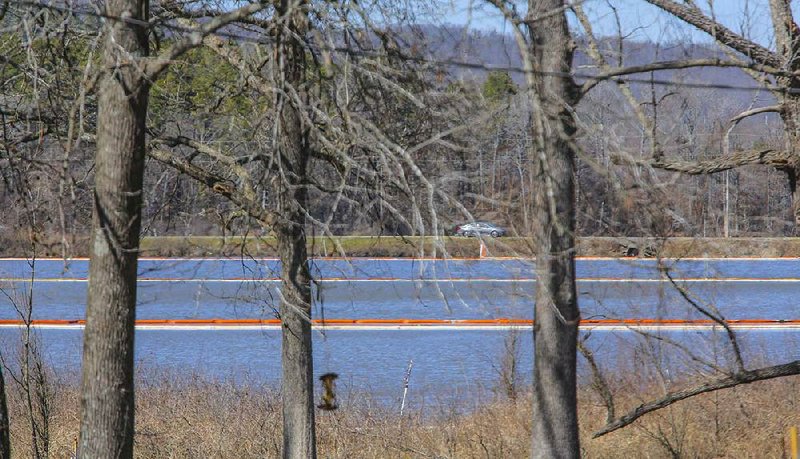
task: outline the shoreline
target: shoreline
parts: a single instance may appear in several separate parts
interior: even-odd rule
[[[800,258],[800,237],[735,237],[731,238],[655,237],[581,237],[576,242],[576,258],[672,258],[676,259],[695,258],[701,259],[722,258]],[[446,236],[437,240],[431,237],[371,236],[343,236],[334,238],[324,237],[309,237],[308,255],[315,258],[434,258],[480,259],[485,258],[535,258],[531,239],[519,237],[483,238],[487,250],[482,252],[479,239]],[[272,258],[277,256],[275,237],[237,236],[163,236],[142,238],[140,258],[222,258],[239,257]],[[63,246],[60,240],[36,242],[36,258],[86,258],[88,254],[88,240],[75,237]],[[25,258],[30,256],[31,248],[29,242],[6,242],[0,253],[0,258]]]

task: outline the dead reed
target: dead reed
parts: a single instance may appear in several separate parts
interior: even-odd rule
[[[366,394],[351,393],[344,396],[339,411],[318,412],[318,438],[320,457],[400,458],[421,457],[479,458],[527,457],[530,450],[530,391],[523,386],[512,400],[501,390],[475,392],[474,398],[427,404],[424,409],[413,407],[400,418],[397,406],[373,400]],[[585,457],[613,458],[710,457],[783,457],[786,431],[789,425],[800,423],[797,397],[800,378],[790,378],[727,390],[698,397],[650,415],[627,428],[598,439],[591,439],[591,432],[602,425],[606,417],[602,401],[588,386],[580,389],[580,413]],[[143,458],[254,457],[279,457],[281,442],[280,393],[272,386],[248,380],[218,380],[192,375],[150,373],[139,377],[137,398],[136,455]],[[52,378],[51,382],[50,457],[69,457],[79,428],[79,399],[74,379]],[[31,447],[23,396],[15,384],[10,384],[8,397],[12,427],[12,448],[16,457],[31,457]],[[658,391],[617,380],[611,385],[616,397],[618,414],[631,409]]]

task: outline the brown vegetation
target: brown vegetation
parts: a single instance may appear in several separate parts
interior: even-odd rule
[[[587,386],[579,389],[579,413],[584,457],[645,457],[781,457],[785,452],[785,436],[788,426],[800,423],[797,396],[800,378],[794,377],[724,391],[699,397],[646,417],[629,428],[599,439],[590,439],[591,432],[603,424],[605,413],[600,398]],[[358,457],[369,458],[400,457],[524,457],[530,454],[531,407],[529,391],[524,390],[515,401],[481,392],[464,407],[441,402],[427,405],[424,413],[416,409],[400,419],[396,406],[377,403],[364,394],[346,394],[339,410],[318,414],[318,448],[322,457]],[[271,387],[255,383],[237,383],[186,376],[150,374],[138,384],[135,455],[142,458],[249,457],[278,457],[282,444],[279,394]],[[78,413],[79,401],[77,387],[71,383],[59,382],[52,391],[51,450],[53,457],[68,457],[72,452],[79,425]],[[30,456],[30,438],[22,395],[13,384],[9,391],[12,443],[15,457]],[[615,385],[621,408],[632,408],[648,397],[651,391],[618,381]]]
[[[636,248],[641,256],[659,256],[668,258],[713,257],[800,257],[800,238],[776,237],[698,238],[684,237],[660,238],[632,237],[585,237],[577,239],[577,255],[581,257],[624,257],[628,248]],[[149,257],[238,257],[243,255],[258,257],[277,257],[275,237],[237,236],[168,236],[164,237],[146,237],[141,242],[141,256]],[[423,238],[426,255],[432,254],[433,238],[386,236],[337,236],[336,241],[349,257],[418,257]],[[514,237],[485,240],[490,256],[531,256],[533,252],[528,239]],[[479,256],[479,241],[475,238],[452,237],[444,239],[444,251],[436,252],[439,257],[469,258]],[[315,257],[332,257],[339,256],[333,240],[325,237],[308,237],[308,253]],[[29,257],[29,243],[20,241],[3,245],[0,256],[7,257]],[[39,240],[39,257],[61,257],[60,240]],[[75,239],[70,257],[84,257],[88,255],[88,241],[84,239]]]

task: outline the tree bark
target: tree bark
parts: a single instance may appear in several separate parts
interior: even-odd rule
[[[309,129],[302,121],[297,104],[307,102],[304,94],[305,64],[305,49],[295,38],[306,36],[308,21],[305,2],[283,0],[277,5],[276,12],[286,23],[276,31],[276,79],[277,87],[275,105],[278,109],[279,135],[277,157],[277,175],[273,180],[273,190],[277,199],[278,220],[274,226],[282,265],[280,315],[282,323],[282,352],[283,458],[316,458],[313,367],[311,327],[311,296],[305,228],[307,203],[307,168],[310,156]]]
[[[5,383],[2,366],[0,366],[0,459],[8,459],[11,457],[10,438],[10,420],[8,415],[8,411],[6,393]]]
[[[82,413],[78,456],[84,458],[130,458],[133,454],[134,420],[134,330],[138,249],[141,221],[142,186],[145,155],[145,131],[149,86],[139,66],[148,51],[147,29],[133,22],[108,20],[107,24],[104,69],[98,97],[97,145],[93,218],[90,249],[90,262],[86,328],[84,334],[81,405]],[[148,18],[148,0],[107,0],[105,13],[110,17],[127,17],[146,22]]]
[[[310,315],[311,308],[310,276],[306,251],[305,216],[299,205],[305,197],[305,192],[285,190],[279,193],[279,208],[286,219],[275,226],[279,254],[282,263],[280,316],[282,323],[282,354],[283,440],[283,458],[316,458],[312,346]]]
[[[795,234],[800,227],[800,191],[797,186],[797,180],[800,176],[800,95],[788,93],[782,95],[780,116],[784,123],[785,139],[785,147],[787,159],[787,165],[782,169],[787,173],[792,201],[792,213],[795,224]],[[783,86],[791,88],[800,88],[800,79],[794,78],[777,78],[778,82]],[[792,63],[792,68],[800,71],[800,60]]]
[[[528,77],[532,102],[532,136],[534,140],[530,154],[534,159],[533,178],[535,205],[532,232],[535,238],[537,280],[534,335],[534,374],[532,456],[536,458],[576,458],[580,456],[578,430],[576,384],[576,359],[579,316],[575,284],[575,146],[573,137],[576,130],[570,109],[577,99],[577,87],[572,79],[556,76],[571,72],[574,44],[571,39],[565,14],[546,14],[564,7],[563,0],[529,0],[530,17],[544,17],[529,26],[532,69],[541,71]]]
[[[663,170],[684,173],[690,175],[709,175],[733,169],[747,165],[759,164],[768,165],[780,170],[790,170],[793,158],[792,154],[783,150],[762,149],[742,151],[706,160],[692,161],[670,158],[661,158],[649,160],[638,160],[617,155],[612,158],[615,163],[620,164],[628,163],[632,165],[641,165]]]
[[[781,76],[776,78],[779,87],[797,90],[800,86],[800,79],[796,76],[800,68],[800,60],[798,56],[800,49],[800,30],[794,20],[789,0],[770,0],[769,3],[775,40],[776,52],[780,57],[784,68],[788,68],[794,73],[790,76]],[[790,157],[788,166],[786,170],[792,197],[792,212],[795,223],[795,233],[800,227],[800,193],[797,188],[797,179],[800,175],[800,122],[800,95],[787,91],[778,95],[780,108],[779,112],[784,123],[786,136],[785,143],[785,148]]]
[[[782,60],[768,49],[735,33],[718,22],[707,16],[698,8],[692,4],[679,3],[672,0],[645,0],[648,2],[690,24],[714,38],[722,44],[762,64],[777,68],[783,68]]]

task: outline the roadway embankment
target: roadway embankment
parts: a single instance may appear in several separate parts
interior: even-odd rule
[[[800,238],[703,238],[681,237],[666,238],[638,237],[586,237],[577,239],[576,255],[582,257],[620,257],[625,256],[682,258],[775,257],[800,257]],[[475,258],[481,256],[481,240],[476,238],[446,237],[437,240],[431,237],[344,236],[335,238],[314,237],[310,239],[308,249],[315,256],[384,257],[438,257]],[[242,253],[255,256],[277,256],[274,237],[230,237],[225,239],[218,237],[162,237],[157,238],[145,238],[142,242],[142,253],[146,256],[234,256]],[[495,239],[484,238],[485,249],[482,255],[492,257],[530,257],[535,255],[531,238],[504,237]]]
[[[695,238],[691,237],[656,238],[652,237],[584,237],[577,240],[576,255],[582,257],[621,257],[716,258],[750,257],[755,258],[788,257],[800,257],[800,238],[778,237]],[[369,236],[343,236],[339,237],[311,237],[308,244],[309,254],[316,257],[430,257],[477,258],[481,256],[480,240],[476,238],[450,237],[436,238],[428,237]],[[273,237],[239,236],[167,236],[163,237],[144,237],[141,243],[141,256],[146,257],[277,257],[276,242]],[[530,257],[535,255],[531,238],[503,237],[498,239],[485,238],[483,255],[490,257]],[[84,238],[69,238],[65,249],[61,237],[50,241],[37,240],[36,253],[37,257],[88,257],[88,244]],[[30,257],[31,244],[19,243],[0,246],[0,257]]]

